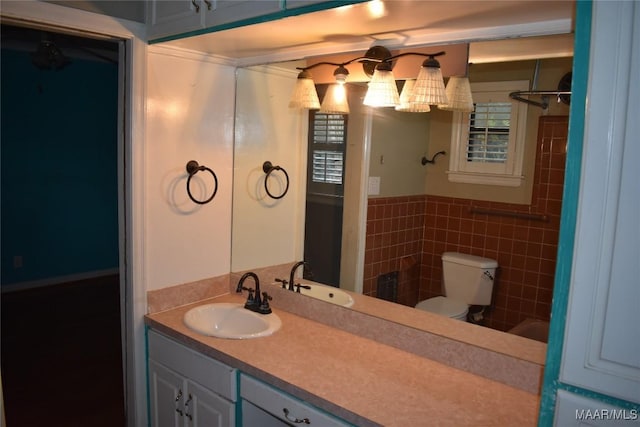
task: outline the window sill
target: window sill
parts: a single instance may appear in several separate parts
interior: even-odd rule
[[[480,184],[498,186],[517,187],[521,186],[525,176],[502,175],[498,174],[459,172],[447,171],[448,179],[451,182],[473,184]]]

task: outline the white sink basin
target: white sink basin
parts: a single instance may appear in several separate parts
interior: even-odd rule
[[[244,308],[243,304],[231,303],[213,303],[198,306],[188,311],[184,316],[184,322],[190,329],[203,335],[233,339],[245,339],[261,337],[271,335],[281,327],[281,319],[274,313],[264,315],[253,312]]]
[[[336,287],[306,282],[299,282],[303,285],[300,287],[300,293],[314,298],[334,304],[346,307],[350,307],[353,305],[354,301],[350,294]],[[302,286],[308,286],[310,289],[303,288]],[[282,285],[278,283],[278,285]]]

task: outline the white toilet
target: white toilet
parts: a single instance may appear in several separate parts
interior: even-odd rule
[[[421,310],[427,311],[460,320],[466,321],[469,307],[471,305],[489,306],[491,303],[496,267],[498,266],[497,261],[487,258],[455,252],[445,252],[442,256],[444,290],[445,296],[439,296],[419,302],[415,307]]]

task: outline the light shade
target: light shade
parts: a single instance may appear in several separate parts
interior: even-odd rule
[[[398,92],[394,77],[390,67],[388,64],[382,63],[377,66],[371,80],[368,85],[368,89],[362,104],[373,107],[394,107],[400,104],[400,101]]]
[[[409,100],[410,104],[416,104],[420,105],[427,104],[434,105],[447,104],[448,100],[446,95],[444,82],[438,61],[433,58],[428,58],[423,64],[421,68]]]
[[[429,104],[409,104],[409,98],[415,84],[415,79],[411,79],[405,81],[403,88],[400,95],[400,104],[394,108],[398,111],[407,112],[429,112],[430,108]]]
[[[438,108],[445,110],[467,112],[472,112],[474,109],[472,94],[469,81],[467,77],[451,76],[446,86],[446,94],[449,102],[445,104],[439,104]]]
[[[349,114],[349,106],[347,100],[346,89],[344,84],[336,83],[329,86],[326,93],[319,110],[320,113],[331,114]]]
[[[298,76],[294,90],[290,99],[289,106],[290,108],[305,109],[320,109],[320,104],[319,99],[316,91],[315,84],[309,72],[303,70]]]

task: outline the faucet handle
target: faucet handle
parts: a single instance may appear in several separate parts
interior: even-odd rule
[[[267,314],[272,313],[272,311],[269,304],[269,300],[272,300],[272,297],[266,292],[262,292],[262,300],[258,308],[258,312],[262,314]]]
[[[276,278],[275,281],[281,283],[282,285],[281,284],[282,289],[286,289],[286,287],[288,283],[288,281],[284,279]]]
[[[254,295],[254,289],[245,287],[240,288],[249,292],[248,293],[247,299],[245,303],[245,308],[248,308],[255,307],[256,303],[256,301]]]
[[[298,283],[293,286],[296,288],[296,292],[299,293],[301,288],[309,290],[310,288],[311,290],[311,286],[302,284],[300,283]]]

